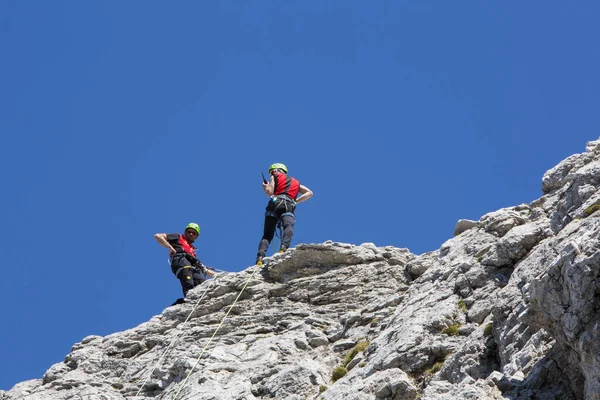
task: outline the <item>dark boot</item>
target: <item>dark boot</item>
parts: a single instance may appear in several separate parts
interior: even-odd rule
[[[180,298],[176,300],[171,306],[180,305],[178,304],[183,304],[185,302],[184,298]]]

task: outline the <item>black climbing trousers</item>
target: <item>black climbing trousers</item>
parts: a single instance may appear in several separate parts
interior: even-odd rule
[[[192,265],[197,263],[191,261],[184,255],[177,254],[171,261],[171,270],[180,281],[182,287],[184,298],[188,291],[205,281],[206,278],[201,269],[194,265]]]
[[[281,249],[288,249],[290,246],[294,231],[295,217],[294,213],[295,207],[291,201],[279,198],[272,201],[270,201],[266,209],[264,224],[264,231],[263,236],[259,244],[257,256],[261,258],[265,256],[268,248],[274,236],[278,221],[281,221],[283,228],[283,236],[281,245]]]

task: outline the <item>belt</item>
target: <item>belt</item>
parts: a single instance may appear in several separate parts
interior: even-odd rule
[[[277,200],[279,199],[294,203],[296,202],[289,196],[284,194],[279,194],[281,195],[276,195],[272,198],[275,200]]]
[[[178,259],[184,257],[191,261],[199,260],[197,258],[197,257],[185,252],[181,252],[183,253],[176,253],[171,259],[173,260]]]

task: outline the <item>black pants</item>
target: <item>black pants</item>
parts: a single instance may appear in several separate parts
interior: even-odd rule
[[[182,287],[184,298],[188,291],[205,281],[206,279],[199,268],[194,267],[189,259],[182,255],[176,255],[171,262],[171,270],[180,281]]]
[[[259,244],[257,257],[264,257],[271,242],[274,236],[278,221],[281,221],[283,228],[283,236],[281,245],[281,249],[288,249],[290,246],[294,231],[295,217],[294,213],[295,209],[292,202],[282,199],[278,199],[274,201],[270,201],[266,209],[264,225],[264,231],[263,236]]]

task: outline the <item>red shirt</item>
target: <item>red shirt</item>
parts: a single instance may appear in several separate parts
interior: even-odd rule
[[[283,173],[277,172],[273,173],[274,179],[274,195],[286,195],[293,200],[295,200],[299,190],[300,185],[299,181],[292,177],[290,177]]]
[[[173,246],[177,253],[186,253],[196,257],[195,247],[190,243],[186,239],[183,235],[176,233],[167,234],[167,242]]]

